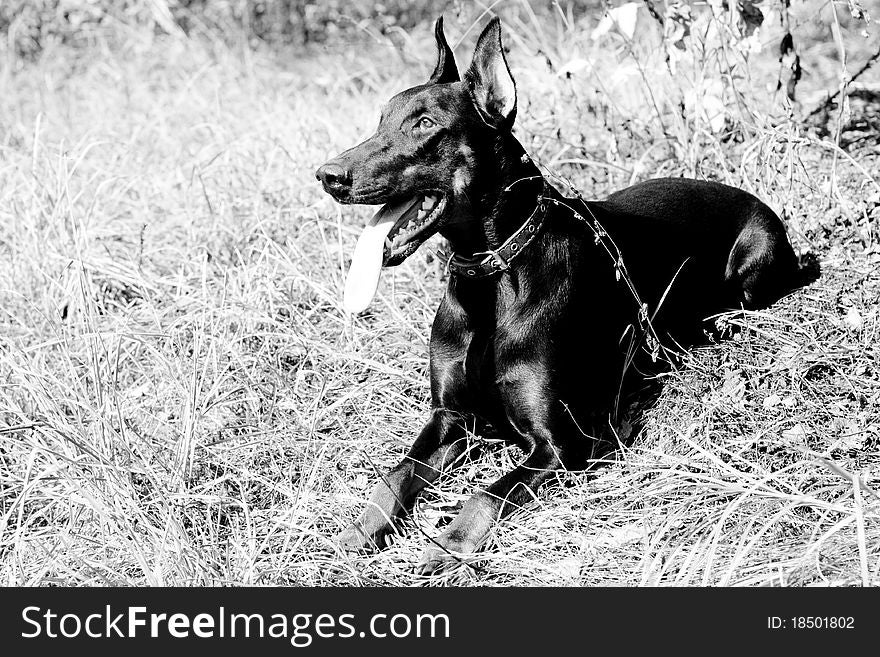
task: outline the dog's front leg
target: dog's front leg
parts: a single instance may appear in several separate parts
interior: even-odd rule
[[[468,500],[461,511],[423,555],[418,570],[425,575],[442,567],[458,555],[475,552],[487,536],[494,523],[531,500],[540,486],[564,466],[566,453],[562,451],[561,433],[551,419],[550,407],[553,397],[547,384],[547,368],[536,365],[526,365],[511,369],[511,373],[502,377],[498,382],[508,419],[513,429],[531,448],[527,458],[514,469]]]
[[[423,555],[418,570],[423,574],[428,574],[442,567],[460,555],[467,555],[476,551],[487,536],[496,521],[533,499],[533,493],[563,465],[552,445],[546,441],[535,445],[528,457],[513,470],[492,484],[485,490],[474,495],[466,502],[461,511]]]
[[[393,530],[393,520],[411,505],[416,495],[427,485],[435,480],[467,450],[465,418],[459,413],[444,408],[434,408],[430,418],[403,460],[381,479],[359,518],[337,537],[338,544],[346,550],[374,549],[382,547],[384,535]]]

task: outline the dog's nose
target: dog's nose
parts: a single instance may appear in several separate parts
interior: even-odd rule
[[[351,182],[351,172],[344,167],[336,163],[330,162],[317,169],[316,174],[316,178],[326,187],[333,190],[341,190],[350,186]]]

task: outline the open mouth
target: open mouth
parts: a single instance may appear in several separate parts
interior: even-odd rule
[[[399,264],[415,251],[421,244],[435,233],[440,219],[446,207],[446,197],[438,192],[426,192],[415,197],[407,204],[386,237],[383,255],[383,266],[394,266]]]
[[[436,192],[425,192],[412,197],[384,204],[363,229],[355,247],[345,285],[343,305],[347,312],[357,313],[365,310],[377,292],[382,267],[398,265],[415,251],[422,243],[437,231],[447,203],[443,195]]]

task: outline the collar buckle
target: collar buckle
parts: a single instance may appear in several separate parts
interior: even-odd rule
[[[498,250],[489,250],[481,252],[477,252],[473,255],[485,255],[490,257],[492,265],[499,271],[507,271],[510,267],[509,262],[503,258]]]

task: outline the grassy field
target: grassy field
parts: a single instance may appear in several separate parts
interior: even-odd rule
[[[586,473],[565,473],[525,512],[500,523],[473,562],[429,579],[412,572],[423,548],[464,499],[508,470],[522,455],[516,449],[487,443],[464,466],[426,491],[390,548],[372,556],[345,555],[331,540],[356,514],[380,472],[398,462],[428,409],[427,334],[446,281],[437,241],[385,275],[371,310],[351,319],[341,309],[341,289],[354,241],[370,209],[337,206],[318,189],[314,167],[371,132],[385,98],[426,78],[435,57],[428,24],[401,40],[386,38],[286,52],[132,29],[111,39],[47,48],[37,59],[0,58],[0,566],[3,585],[361,584],[600,585],[879,585],[880,573],[880,149],[875,133],[854,134],[861,105],[840,118],[845,148],[835,146],[836,109],[823,132],[790,120],[776,82],[778,27],[769,28],[723,107],[744,128],[730,139],[714,128],[716,79],[704,53],[670,73],[647,13],[640,18],[638,37],[591,35],[599,17],[536,17],[526,3],[510,3],[505,25],[520,96],[519,137],[536,158],[593,197],[655,175],[692,175],[744,186],[783,214],[796,249],[816,251],[825,272],[819,282],[764,311],[725,319],[744,328],[734,339],[697,350],[665,379],[659,402],[645,412],[643,431],[610,461]],[[798,5],[805,75],[798,93],[807,108],[838,88],[840,63],[824,3]],[[446,18],[460,66],[469,60],[479,9]],[[842,28],[852,71],[868,56],[879,32],[849,21]],[[877,84],[878,73],[871,69],[858,82]]]

